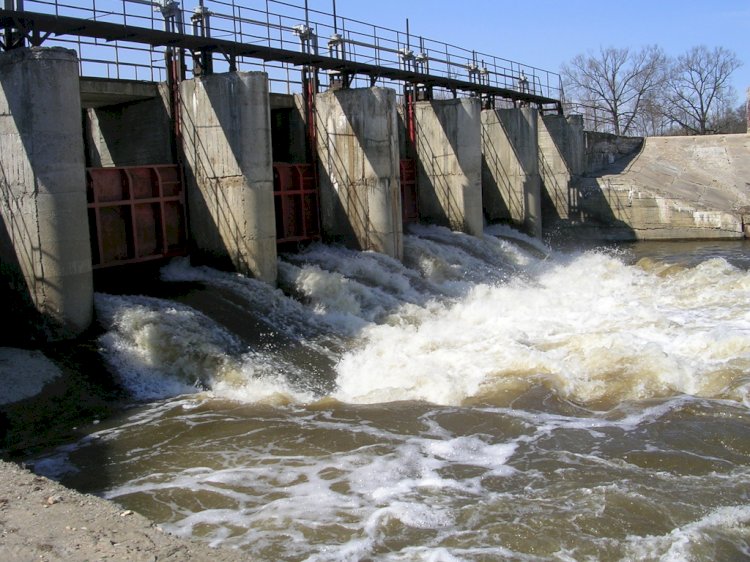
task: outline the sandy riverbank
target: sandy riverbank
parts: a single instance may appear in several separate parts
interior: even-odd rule
[[[3,562],[56,561],[208,561],[217,562],[247,560],[241,553],[225,549],[213,549],[204,544],[170,535],[142,516],[103,499],[71,490],[47,478],[36,475],[14,463],[0,460],[0,558]],[[23,459],[26,452],[75,438],[74,426],[111,413],[119,407],[120,393],[110,384],[101,385],[94,374],[99,373],[96,350],[80,343],[76,346],[63,346],[64,352],[49,348],[46,352],[0,347],[0,379],[5,383],[0,395],[0,436],[3,446],[0,451],[6,458]]]
[[[145,518],[103,499],[78,493],[44,477],[38,476],[12,463],[0,461],[0,560],[7,562],[39,560],[44,561],[92,561],[107,560],[140,561],[210,561],[217,562],[247,560],[241,553],[224,549],[212,549],[203,544],[169,535]]]

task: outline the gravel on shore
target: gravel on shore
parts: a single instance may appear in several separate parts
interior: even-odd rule
[[[144,561],[197,561],[230,562],[248,559],[239,552],[227,549],[214,549],[196,541],[176,537],[165,532],[143,516],[103,499],[68,489],[56,482],[35,474],[13,463],[0,461],[0,559],[5,562],[54,561],[97,561],[101,560]]]
[[[211,548],[204,543],[171,535],[143,516],[101,498],[71,490],[52,480],[35,474],[13,462],[0,461],[0,562],[56,561],[95,562],[105,560],[128,561],[191,561],[234,562],[249,558],[236,550]],[[93,343],[84,341],[74,344],[47,345],[43,351],[0,347],[0,380],[4,384],[0,398],[0,458],[21,461],[30,454],[80,437],[74,427],[111,414],[121,408],[122,393],[107,373]]]

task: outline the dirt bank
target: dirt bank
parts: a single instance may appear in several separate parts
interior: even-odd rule
[[[247,560],[246,556],[231,550],[212,549],[204,544],[171,536],[147,519],[106,500],[74,491],[46,478],[38,476],[14,463],[0,460],[0,561],[95,561],[106,560],[129,561],[224,561]],[[118,386],[99,356],[94,336],[77,341],[43,346],[44,351],[0,347],[0,380],[6,382],[0,397],[0,456],[8,460],[22,460],[37,451],[80,438],[76,427],[118,412],[127,404],[127,396]]]
[[[91,561],[98,560],[155,561],[211,561],[215,562],[247,560],[241,553],[224,549],[213,549],[191,540],[181,539],[168,534],[145,518],[105,500],[70,490],[49,479],[38,476],[12,463],[0,461],[0,559],[6,562],[39,560],[44,561]]]

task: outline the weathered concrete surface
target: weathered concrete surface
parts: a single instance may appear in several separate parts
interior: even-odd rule
[[[85,77],[81,77],[79,83],[81,107],[86,108],[92,108],[117,105],[156,98],[160,97],[160,83],[130,80]]]
[[[453,100],[436,100],[414,103],[416,125],[419,209],[421,219],[481,237],[483,231],[482,192],[481,179],[482,162],[481,151],[481,102],[475,98],[460,98]]]
[[[581,116],[544,115],[538,120],[538,140],[539,168],[542,184],[543,208],[545,230],[548,223],[574,218],[576,212],[576,187],[579,179],[584,171],[584,146],[583,123]]]
[[[289,95],[272,93],[270,96],[272,136],[273,145],[272,150],[274,162],[293,163],[305,163],[309,161],[307,143],[305,102],[303,96],[299,94]]]
[[[620,174],[606,174],[588,179],[581,186],[580,208],[584,218],[629,229],[633,239],[736,238],[743,236],[743,218],[750,210],[750,138],[747,134],[692,137],[655,137],[646,139],[642,151]]]
[[[584,143],[585,147],[584,162],[584,173],[590,175],[613,167],[616,162],[629,162],[628,156],[633,156],[642,149],[644,137],[636,137],[620,136],[608,133],[589,131],[584,131]]]
[[[154,85],[153,90],[157,96],[137,101],[108,105],[101,104],[95,108],[86,109],[84,113],[84,127],[87,162],[89,167],[136,166],[173,163],[175,159],[172,153],[171,126],[169,111],[169,94],[166,84]]]
[[[267,74],[260,72],[236,72],[186,80],[181,83],[181,115],[191,237],[197,253],[218,261],[229,259],[236,270],[270,283],[276,283],[277,265],[275,219],[273,192],[272,145]]]
[[[59,48],[15,50],[0,54],[0,207],[5,245],[0,250],[4,266],[16,267],[25,279],[31,301],[44,316],[51,321],[52,337],[62,337],[78,334],[89,326],[93,316],[93,284],[87,210],[83,137],[81,124],[77,57],[74,51]]]
[[[482,124],[481,134],[482,144],[482,193],[484,213],[490,222],[509,221],[536,238],[542,236],[541,198],[541,180],[538,167],[538,111],[532,108],[520,109],[496,109],[483,111],[481,116]]]
[[[322,227],[326,238],[340,241],[357,249],[377,251],[398,259],[403,257],[402,219],[399,174],[399,155],[395,91],[383,88],[360,89],[332,91],[318,95],[315,102],[316,120],[316,138],[319,167]]]

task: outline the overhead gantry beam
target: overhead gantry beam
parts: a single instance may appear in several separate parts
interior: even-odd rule
[[[279,62],[300,66],[312,66],[323,70],[334,71],[349,75],[365,75],[374,80],[381,78],[429,87],[438,87],[453,91],[469,92],[478,95],[492,96],[530,104],[555,106],[561,110],[561,102],[557,99],[526,92],[453,78],[426,74],[405,69],[388,67],[308,53],[200,36],[150,29],[127,25],[47,14],[0,9],[0,27],[19,29],[33,45],[41,44],[48,36],[81,36],[109,41],[124,41],[160,47],[173,47],[196,52],[209,51],[219,53],[227,57],[243,57],[270,62]]]

